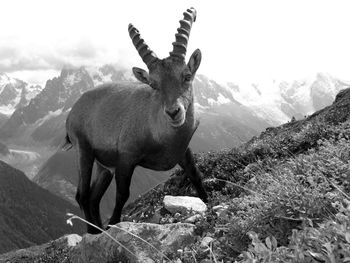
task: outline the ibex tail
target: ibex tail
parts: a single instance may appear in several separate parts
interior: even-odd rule
[[[68,134],[66,134],[65,139],[65,141],[61,147],[61,148],[63,151],[67,151],[71,149],[73,146],[69,138]]]

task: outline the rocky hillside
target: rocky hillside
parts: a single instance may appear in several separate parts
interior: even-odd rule
[[[92,238],[88,234],[73,247],[69,247],[66,243],[56,250],[53,242],[47,251],[57,258],[64,257],[75,262],[82,262],[93,259],[99,262],[110,262],[117,260],[124,262],[144,262],[145,257],[150,262],[162,259],[168,262],[275,262],[342,262],[350,256],[350,183],[350,89],[346,89],[338,94],[332,104],[302,120],[291,122],[275,128],[270,128],[240,147],[225,151],[198,154],[196,158],[198,166],[203,173],[205,186],[210,196],[209,202],[203,210],[195,210],[202,205],[191,207],[191,200],[171,205],[168,200],[177,200],[171,196],[195,195],[192,186],[178,169],[167,182],[155,188],[128,206],[124,211],[124,221],[132,221],[137,223],[121,223],[107,232],[118,239],[126,248],[102,234]],[[179,246],[164,246],[164,240],[169,240],[167,235],[159,234],[169,227],[176,231],[171,233]],[[48,254],[40,249],[31,259],[46,258]],[[144,241],[124,232],[126,230],[142,238]],[[189,242],[183,242],[178,235],[188,238]],[[7,255],[4,260],[11,259],[11,255]]]
[[[82,233],[86,228],[81,224],[77,224],[72,228],[66,224],[66,212],[79,213],[78,209],[66,201],[59,198],[32,182],[20,171],[0,161],[0,249],[0,254],[12,250],[40,244],[59,237],[67,233]]]
[[[349,255],[349,240],[345,236],[350,234],[349,222],[350,208],[350,155],[350,88],[338,93],[333,104],[315,113],[303,120],[293,122],[274,128],[270,128],[240,147],[227,151],[197,155],[197,163],[204,175],[205,188],[210,192],[209,210],[204,217],[197,219],[196,227],[199,234],[196,244],[186,248],[190,251],[194,249],[197,262],[218,262],[227,260],[245,262],[282,258],[282,262],[301,262],[302,257],[314,262],[318,262],[315,258],[326,261],[330,257],[336,258],[335,262]],[[188,215],[175,215],[163,209],[162,199],[166,195],[196,195],[188,181],[183,179],[180,171],[177,171],[170,180],[128,206],[125,212],[125,220],[132,220],[138,222],[155,222],[163,223],[182,222],[188,220]],[[203,249],[200,245],[206,237],[212,244],[212,251]],[[193,255],[177,255],[184,262],[193,262]],[[324,248],[328,243],[332,244],[325,252]],[[215,256],[217,261],[207,261]]]

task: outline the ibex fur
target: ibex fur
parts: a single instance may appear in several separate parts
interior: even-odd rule
[[[199,196],[202,200],[207,201],[207,194],[203,187],[201,179],[201,173],[195,165],[192,153],[188,145],[198,125],[194,117],[194,108],[192,83],[196,72],[201,62],[201,52],[197,48],[186,65],[185,59],[187,44],[192,24],[196,17],[196,10],[192,8],[184,12],[184,19],[180,21],[180,25],[170,56],[164,59],[158,59],[154,52],[149,48],[133,25],[129,25],[129,34],[142,59],[149,69],[149,73],[139,68],[133,68],[134,75],[141,82],[117,83],[103,85],[82,95],[72,108],[66,120],[67,140],[68,145],[72,144],[77,152],[77,159],[79,170],[79,180],[76,199],[85,214],[86,220],[102,228],[99,205],[101,199],[111,182],[114,172],[117,189],[115,208],[108,224],[115,224],[120,222],[122,209],[129,196],[130,181],[135,167],[140,166],[155,170],[168,170],[179,164],[194,185]],[[94,162],[97,166],[97,178],[91,185],[91,175]],[[97,229],[88,225],[88,233],[99,233]]]

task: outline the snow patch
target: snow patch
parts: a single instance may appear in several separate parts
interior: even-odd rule
[[[69,74],[65,79],[63,83],[66,88],[69,87],[73,86],[76,83],[80,82],[82,78],[80,74],[74,73],[73,74]]]
[[[9,151],[12,157],[17,159],[21,159],[22,163],[24,161],[33,161],[39,158],[40,156],[40,154],[36,152],[24,150],[10,149],[9,150]]]
[[[28,85],[25,87],[26,91],[26,95],[25,97],[28,102],[29,103],[31,99],[35,98],[42,90],[41,86],[37,85],[38,86],[30,86]]]
[[[220,92],[217,100],[217,102],[220,104],[226,104],[231,102],[230,99],[229,99],[226,97],[221,93]]]
[[[200,104],[197,102],[194,103],[195,112],[201,114],[199,113],[203,113],[208,109],[210,108],[205,106],[204,106]]]
[[[47,115],[40,119],[35,122],[34,126],[37,126],[38,127],[42,125],[42,124],[50,119],[59,115],[62,114],[63,110],[63,108],[62,108],[60,109],[59,109],[55,111],[49,111]]]
[[[6,115],[6,116],[10,117],[16,109],[14,106],[10,105],[5,105],[7,106],[2,105],[1,107],[0,105],[0,114]]]
[[[207,100],[209,105],[211,105],[211,106],[215,105],[217,101],[212,98],[208,98]]]

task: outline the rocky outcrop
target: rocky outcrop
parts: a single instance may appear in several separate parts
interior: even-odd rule
[[[16,263],[30,263],[55,262],[66,263],[71,262],[69,259],[69,252],[71,248],[81,241],[81,236],[74,234],[70,234],[62,237],[56,240],[46,243],[42,245],[36,246],[9,252],[5,254],[0,255],[0,263],[9,263],[7,262]]]

